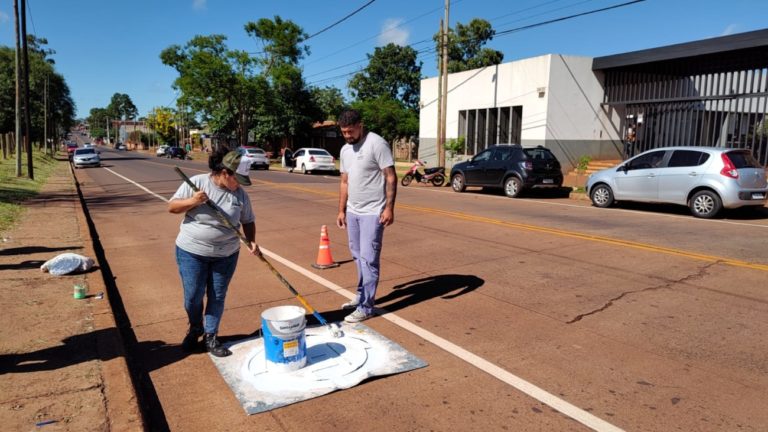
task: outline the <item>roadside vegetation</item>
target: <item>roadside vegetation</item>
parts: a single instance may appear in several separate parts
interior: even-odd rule
[[[4,233],[11,228],[23,215],[23,202],[37,195],[56,165],[56,159],[36,149],[33,152],[33,161],[35,176],[35,180],[29,180],[27,176],[17,177],[15,169],[15,158],[0,159],[0,233]],[[26,161],[22,160],[23,166],[26,170]]]

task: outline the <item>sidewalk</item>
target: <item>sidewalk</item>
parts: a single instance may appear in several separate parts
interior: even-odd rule
[[[68,162],[64,159],[59,162],[39,195],[25,204],[26,210],[18,224],[0,238],[0,328],[0,422],[4,430],[139,431],[144,429],[136,395],[127,366],[121,338],[114,318],[98,261],[95,268],[86,274],[55,276],[40,271],[41,264],[61,253],[71,252],[97,259],[88,226]],[[73,298],[74,284],[85,284],[88,288],[88,296],[80,301]],[[98,298],[97,293],[104,293],[103,298]]]

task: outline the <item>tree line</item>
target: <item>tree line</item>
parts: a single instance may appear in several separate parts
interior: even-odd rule
[[[46,123],[49,128],[48,136],[56,142],[63,132],[70,129],[75,124],[75,106],[65,79],[55,68],[55,62],[51,56],[56,52],[47,48],[48,41],[43,38],[38,38],[34,35],[27,35],[29,67],[30,119],[30,142],[36,142],[42,147],[45,131]],[[15,48],[0,45],[0,134],[12,133],[15,129],[15,85],[16,81],[15,60]]]
[[[233,139],[243,146],[251,139],[259,143],[276,143],[282,140],[307,138],[315,121],[333,120],[343,108],[352,107],[360,111],[367,126],[390,141],[419,136],[419,99],[422,63],[418,58],[419,53],[413,47],[390,44],[376,48],[368,56],[368,64],[350,78],[347,85],[351,100],[346,100],[341,90],[333,86],[320,87],[308,85],[299,62],[311,53],[306,32],[294,22],[276,16],[246,23],[242,30],[256,41],[260,49],[255,53],[228,48],[225,35],[197,35],[183,45],[170,45],[159,54],[162,63],[179,73],[172,87],[178,91],[177,108],[156,107],[144,117],[138,118],[138,112],[129,95],[115,92],[108,106],[91,108],[87,120],[93,137],[104,137],[110,120],[145,120],[164,142],[173,141],[178,117],[182,115],[194,124],[205,124],[213,134]],[[55,71],[51,51],[44,48],[48,41],[30,36],[30,85],[35,136],[40,137],[43,120],[43,84],[49,79],[49,116],[60,130],[68,130],[74,123],[75,107],[64,78]],[[468,25],[457,23],[448,33],[448,69],[451,73],[501,63],[503,53],[482,46],[493,39],[495,32],[487,20],[473,19]],[[14,126],[14,49],[0,46],[0,131],[12,131]],[[439,49],[440,39],[435,34],[435,45]]]

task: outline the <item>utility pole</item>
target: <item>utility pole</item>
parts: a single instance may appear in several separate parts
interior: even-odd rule
[[[439,149],[439,161],[438,166],[445,166],[445,148],[446,134],[447,112],[448,86],[448,61],[449,63],[448,50],[449,20],[450,0],[445,0],[445,15],[443,24],[442,41],[443,39],[442,50],[442,87],[443,93],[441,101],[442,107],[441,112],[442,116],[441,121],[441,125]]]
[[[34,174],[33,159],[31,141],[31,115],[29,71],[28,50],[26,23],[26,1],[22,0],[21,5],[22,50],[24,69],[24,91],[25,135],[25,142],[27,157],[28,179],[34,180]]]
[[[441,146],[442,116],[442,106],[443,90],[442,86],[443,82],[442,78],[443,70],[442,65],[445,60],[443,57],[443,51],[442,46],[444,42],[443,37],[444,28],[443,21],[441,18],[438,40],[439,40],[437,52],[438,56],[438,72],[437,105],[436,141],[436,154],[438,162],[437,166],[445,166],[440,164]]]
[[[48,76],[46,73],[46,79],[44,89],[44,149],[45,153],[48,153],[48,84],[49,84],[48,80]]]
[[[15,43],[16,41],[15,62],[15,138],[15,147],[16,177],[22,177],[21,160],[22,147],[21,144],[21,58],[19,18],[18,0],[14,0]]]

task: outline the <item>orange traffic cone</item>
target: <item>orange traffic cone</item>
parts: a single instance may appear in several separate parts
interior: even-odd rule
[[[319,269],[324,269],[336,267],[340,265],[334,261],[331,255],[330,247],[330,243],[326,225],[321,226],[321,235],[319,249],[317,259],[315,264],[312,264],[313,267]]]

